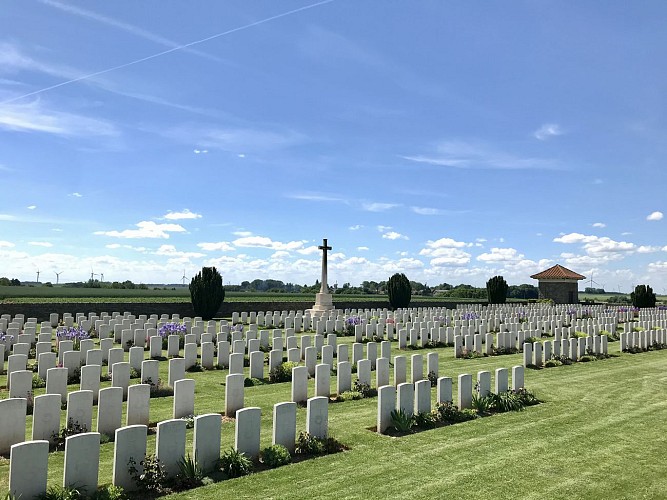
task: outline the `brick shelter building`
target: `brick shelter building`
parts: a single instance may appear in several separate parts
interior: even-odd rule
[[[539,299],[551,299],[557,304],[578,303],[578,281],[585,279],[585,277],[558,264],[550,268],[539,273],[532,275],[531,278],[538,280]]]

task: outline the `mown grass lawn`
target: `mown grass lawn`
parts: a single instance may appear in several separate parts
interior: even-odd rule
[[[526,370],[526,386],[546,402],[521,412],[504,414],[397,438],[380,436],[367,429],[376,424],[377,398],[329,405],[329,432],[352,449],[343,453],[322,457],[180,493],[168,498],[384,498],[404,496],[408,498],[667,498],[667,370],[667,351],[658,351],[540,370]],[[262,447],[270,445],[273,403],[290,400],[290,382],[245,388],[245,404],[262,408]],[[451,348],[438,349],[440,376],[451,376],[456,381],[457,375],[521,364],[521,354],[456,361]],[[189,374],[196,382],[196,414],[224,411],[224,370]],[[150,418],[153,422],[171,418],[172,397],[152,399]],[[110,483],[114,444],[101,445],[100,483]],[[63,453],[52,453],[49,464],[49,484],[61,484]],[[223,423],[222,450],[233,444],[234,423]],[[0,492],[7,490],[8,460],[0,461]],[[297,430],[305,430],[305,409],[298,409]],[[394,348],[391,355],[425,353],[429,351],[399,351]],[[161,363],[161,378],[167,380],[167,362]],[[148,451],[154,450],[155,436],[149,436]],[[618,342],[610,344],[610,352],[618,353]],[[332,393],[335,389],[335,377],[331,377]],[[352,342],[349,338],[339,338],[339,342]],[[6,377],[1,376],[0,385],[5,385]],[[0,391],[0,398],[7,397],[5,391]],[[32,424],[29,416],[27,434]]]

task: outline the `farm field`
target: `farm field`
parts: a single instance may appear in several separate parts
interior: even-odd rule
[[[190,296],[188,288],[165,289],[126,289],[92,288],[40,287],[24,287],[0,286],[0,303],[16,303],[103,302],[190,302]],[[225,302],[264,302],[269,301],[292,302],[314,301],[314,293],[293,293],[225,292]],[[338,301],[353,302],[366,302],[370,301],[387,302],[387,295],[336,294],[333,297],[334,303]],[[478,300],[471,300],[451,298],[414,296],[414,300],[433,302],[478,302]]]
[[[525,386],[545,402],[520,412],[508,413],[396,438],[378,435],[369,429],[376,424],[377,398],[329,404],[329,432],[351,450],[305,461],[165,497],[176,498],[385,498],[409,491],[411,498],[661,498],[667,489],[667,466],[663,458],[667,437],[663,431],[667,423],[667,350],[635,354],[619,353],[619,342],[609,343],[609,353],[620,355],[609,359],[525,372]],[[398,350],[393,341],[391,356],[439,352],[439,375],[453,378],[455,395],[457,375],[506,368],[522,363],[521,354],[455,360],[452,348]],[[270,446],[273,404],[290,400],[290,382],[255,386],[245,388],[245,407],[256,406],[262,409],[261,447]],[[223,412],[225,369],[186,374],[196,382],[195,413]],[[151,398],[150,421],[155,422],[171,418],[173,397]],[[113,442],[101,445],[100,484],[111,482]],[[55,452],[49,456],[49,485],[62,483],[63,452]],[[222,451],[228,449],[234,442],[234,422],[224,422],[222,428]],[[9,460],[0,459],[0,493],[7,490]],[[297,410],[297,430],[305,430],[306,409]],[[0,399],[7,397],[5,374],[0,377]],[[167,362],[160,362],[160,378],[167,380]],[[149,436],[148,453],[155,447],[155,436]],[[353,343],[353,337],[339,337],[338,343]],[[32,417],[27,418],[27,438],[31,434]],[[192,444],[192,430],[188,430],[187,447]],[[314,382],[309,380],[309,395],[314,394]],[[331,391],[335,392],[336,378],[331,376]],[[45,389],[35,389],[36,396]],[[73,384],[68,391],[79,389]],[[92,418],[96,422],[96,406]]]

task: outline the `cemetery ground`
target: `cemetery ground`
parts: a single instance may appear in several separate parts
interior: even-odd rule
[[[172,495],[167,498],[385,498],[403,495],[419,498],[659,498],[667,491],[667,465],[663,459],[667,444],[667,349],[631,355],[626,353],[605,360],[525,371],[525,386],[544,402],[520,412],[511,412],[398,437],[383,436],[369,430],[377,423],[377,397],[329,404],[329,433],[351,449],[344,452],[315,458]],[[455,360],[452,348],[399,350],[393,341],[391,356],[439,352],[439,375],[453,378],[455,395],[457,375],[521,365],[522,354]],[[261,447],[270,446],[273,404],[290,400],[291,382],[256,385],[245,389],[245,407],[256,406],[262,409]],[[223,413],[225,370],[212,370],[185,374],[195,380],[195,413]],[[173,397],[163,397],[150,400],[150,421],[155,423],[172,417]],[[99,484],[111,483],[114,443],[101,445]],[[62,485],[63,452],[52,452],[49,457],[49,485]],[[229,449],[234,443],[234,422],[223,422],[221,450]],[[8,490],[9,460],[0,458],[0,492]],[[305,429],[306,409],[300,407],[297,413],[297,432]],[[5,375],[0,376],[0,399],[8,398]],[[167,381],[167,362],[160,362],[160,378]],[[610,354],[619,354],[619,341],[608,344]],[[149,435],[147,451],[155,450],[155,435]],[[26,440],[31,437],[32,417],[27,417]],[[192,448],[192,430],[187,430],[187,450]],[[338,343],[353,343],[354,337],[338,337]],[[331,392],[335,394],[336,378],[331,376]],[[309,380],[309,395],[314,393],[314,380]],[[61,412],[61,426],[65,425],[65,412]],[[35,389],[35,395],[43,394],[45,389]],[[78,390],[78,385],[71,385],[67,391]],[[95,422],[97,406],[92,408]]]

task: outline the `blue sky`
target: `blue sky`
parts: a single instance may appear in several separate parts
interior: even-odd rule
[[[648,283],[661,294],[667,286],[667,164],[667,3],[659,1],[378,2],[308,1],[68,2],[57,0],[3,0],[0,11],[0,275],[33,281],[39,268],[41,281],[77,281],[102,272],[105,280],[174,284],[205,265],[216,265],[227,284],[264,277],[311,285],[319,276],[321,238],[330,239],[330,283],[381,281],[398,271],[421,282],[481,285],[499,273],[511,284],[537,283],[528,276],[559,262],[610,290],[629,291],[633,284]]]

